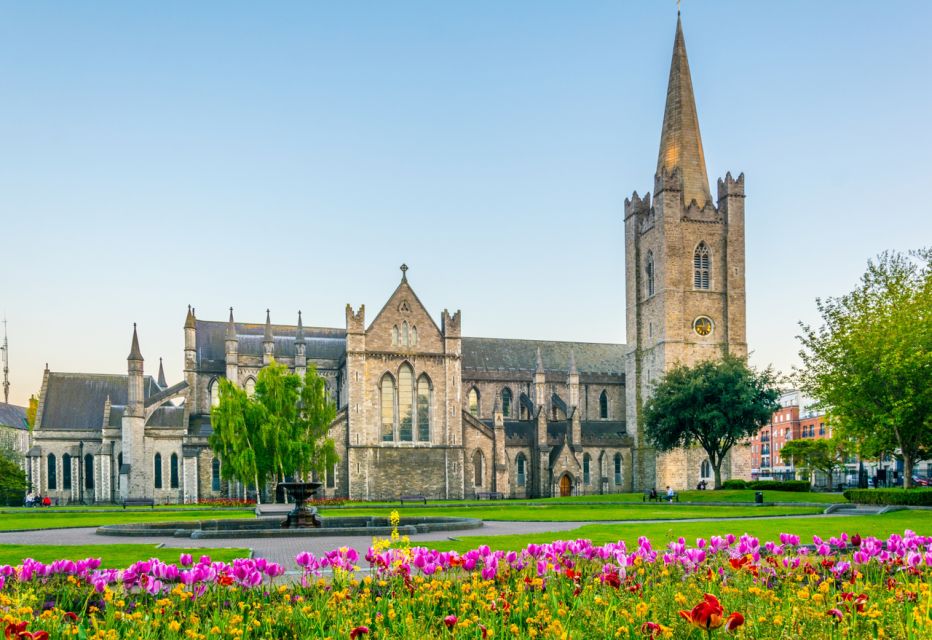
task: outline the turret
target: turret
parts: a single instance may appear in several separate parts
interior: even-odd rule
[[[238,337],[233,315],[233,307],[229,308],[229,317],[225,333],[225,349],[226,377],[233,385],[239,385],[238,364]]]
[[[547,404],[546,391],[546,377],[542,359],[541,349],[538,346],[536,357],[536,367],[534,375],[535,397],[535,404],[538,409],[546,411]]]
[[[298,320],[295,338],[295,373],[302,377],[306,374],[306,345],[301,311],[299,309],[298,314]]]
[[[164,371],[163,364],[163,360],[160,356],[159,361],[159,365],[157,381],[160,388],[165,389],[168,387]]]
[[[263,341],[263,365],[270,365],[274,357],[274,342],[270,318],[270,312],[267,308],[267,313]]]
[[[579,374],[576,366],[575,353],[571,349],[567,382],[569,393],[569,404],[568,408],[569,412],[568,440],[570,444],[580,444],[581,417],[579,409]]]
[[[121,425],[121,439],[123,458],[123,465],[120,469],[120,495],[122,499],[145,497],[151,496],[151,482],[147,477],[144,459],[144,437],[145,425],[143,359],[139,347],[136,325],[134,322],[131,350],[128,359],[128,398]]]
[[[189,304],[184,326],[184,378],[188,385],[186,393],[186,399],[184,404],[187,423],[187,416],[192,412],[196,413],[197,384],[196,329],[196,316],[193,308]]]
[[[127,401],[126,414],[135,417],[142,417],[144,409],[143,377],[144,373],[144,360],[140,351],[136,326],[135,322],[133,328],[133,332],[130,355],[127,357],[128,369],[128,397]]]

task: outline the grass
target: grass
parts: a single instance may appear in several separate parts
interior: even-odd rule
[[[769,507],[735,506],[702,506],[667,504],[567,504],[541,501],[535,504],[502,502],[491,504],[487,502],[480,505],[454,506],[433,506],[414,508],[396,507],[402,516],[437,516],[466,517],[502,521],[534,521],[549,522],[640,520],[700,518],[714,517],[719,518],[788,515],[803,515],[821,513],[822,507],[777,506]],[[374,510],[363,508],[356,509],[344,508],[339,510],[321,509],[321,516],[355,516],[372,515]],[[374,513],[383,516],[387,515],[383,511]]]
[[[463,552],[484,544],[494,549],[519,550],[532,543],[542,543],[570,539],[587,538],[598,544],[620,540],[631,546],[642,536],[649,537],[656,549],[682,536],[693,544],[696,538],[732,533],[736,535],[747,533],[765,540],[776,540],[781,532],[799,534],[807,543],[813,534],[826,538],[845,532],[884,538],[892,533],[902,534],[904,530],[911,529],[922,535],[932,534],[932,511],[898,511],[881,515],[814,518],[789,518],[774,520],[758,519],[717,523],[713,522],[653,523],[615,525],[595,524],[560,532],[525,534],[502,536],[464,536],[448,541],[430,542],[429,546],[441,550],[455,550]]]
[[[70,512],[53,507],[46,509],[26,509],[4,513],[0,519],[0,531],[100,526],[110,524],[119,524],[149,522],[163,522],[253,517],[253,512],[247,509],[239,510],[204,510],[162,511],[158,510],[124,511],[103,510]]]
[[[0,565],[6,564],[19,565],[23,559],[28,558],[47,563],[61,559],[79,560],[91,557],[101,558],[103,567],[112,568],[123,568],[137,561],[158,558],[167,562],[177,562],[181,553],[190,553],[196,559],[205,554],[216,560],[229,562],[236,558],[249,557],[249,550],[244,548],[158,548],[154,545],[140,544],[63,545],[31,545],[5,544],[0,546]]]

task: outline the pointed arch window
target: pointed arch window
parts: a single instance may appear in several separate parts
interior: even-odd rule
[[[591,484],[591,457],[589,454],[585,454],[583,460],[583,483],[587,485]]]
[[[170,457],[170,487],[174,489],[178,489],[180,484],[179,479],[179,461],[177,453],[172,453]]]
[[[399,333],[398,326],[396,325],[392,327],[391,338],[391,342],[392,346],[398,346],[399,342]]]
[[[411,325],[411,346],[415,346],[417,345],[418,337],[417,329],[415,325]]]
[[[484,482],[483,477],[484,457],[482,451],[477,449],[473,456],[474,486],[479,487],[483,486]]]
[[[525,486],[527,477],[526,476],[526,459],[523,453],[519,453],[516,459],[517,483],[518,486]]]
[[[47,468],[48,490],[57,490],[57,481],[56,456],[53,454],[49,454],[47,458]]]
[[[93,456],[87,453],[84,457],[84,483],[85,489],[94,489],[94,471]]]
[[[506,386],[502,391],[501,397],[502,399],[502,412],[504,417],[511,417],[511,414],[513,399],[512,391]]]
[[[69,491],[72,487],[72,482],[71,455],[67,453],[62,455],[62,463],[63,477],[62,488]]]
[[[220,458],[213,458],[211,465],[211,487],[212,491],[219,492],[221,489],[221,479]]]
[[[600,419],[606,420],[609,416],[608,399],[606,390],[603,390],[600,395],[599,400],[599,405]]]
[[[614,456],[614,484],[620,486],[622,483],[622,458],[620,453],[616,453]]]
[[[701,463],[700,473],[700,477],[704,479],[712,477],[710,461],[707,459]]]
[[[160,453],[156,453],[154,457],[154,489],[160,489],[163,487],[162,468],[162,458]]]
[[[409,339],[409,326],[407,322],[408,321],[404,321],[402,327],[402,345],[406,347],[410,346]]]
[[[413,441],[413,423],[414,417],[413,413],[414,397],[414,377],[412,368],[408,364],[404,364],[399,368],[398,387],[399,441],[405,442],[409,442]]]
[[[647,296],[653,296],[655,292],[655,281],[654,260],[652,251],[648,251],[646,261],[646,282]]]
[[[706,290],[710,289],[711,272],[710,265],[710,251],[708,246],[703,240],[696,248],[694,254],[694,288]]]
[[[473,386],[468,393],[468,409],[470,413],[477,417],[478,417],[479,413],[479,397],[478,390]]]
[[[425,442],[430,441],[430,417],[431,395],[431,387],[429,378],[425,374],[419,377],[417,385],[417,420],[418,440]]]
[[[382,441],[393,441],[394,437],[393,432],[395,413],[395,386],[394,379],[387,372],[383,377],[381,383],[381,427]]]
[[[255,393],[256,381],[254,377],[248,377],[244,385],[244,389],[247,397],[254,397]]]
[[[220,401],[220,390],[219,379],[215,378],[209,383],[209,391],[210,403],[211,407],[215,407],[219,405]]]

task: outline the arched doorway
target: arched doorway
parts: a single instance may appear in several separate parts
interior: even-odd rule
[[[560,480],[560,497],[567,497],[571,495],[572,483],[569,474],[564,474]]]

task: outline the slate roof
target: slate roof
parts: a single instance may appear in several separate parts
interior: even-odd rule
[[[26,419],[26,408],[11,404],[4,403],[0,403],[0,426],[4,426],[19,429],[28,429],[28,425]]]
[[[581,421],[581,444],[587,446],[595,446],[618,445],[623,444],[621,440],[629,440],[624,421]],[[504,422],[506,445],[513,446],[521,445],[530,446],[535,435],[537,423],[531,420],[506,420]],[[568,421],[550,421],[548,425],[548,446],[556,446],[561,444],[567,431]],[[494,429],[494,422],[490,420],[482,420],[488,426]]]
[[[310,327],[302,327],[306,346],[306,355],[308,359],[340,360],[345,353],[345,329]],[[225,338],[228,322],[224,321],[208,321],[196,320],[196,343],[198,362],[225,361]],[[238,342],[238,354],[261,356],[263,352],[262,346],[265,330],[265,323],[240,323],[235,323]],[[276,355],[287,357],[294,357],[297,326],[272,324],[272,331]]]
[[[146,424],[147,427],[160,428],[180,428],[184,427],[184,407],[167,404],[161,406],[154,411]]]
[[[537,351],[539,347],[545,371],[569,372],[571,352],[574,356],[577,369],[581,374],[595,374],[624,375],[624,360],[625,344],[544,341],[490,338],[473,338],[463,337],[462,342],[463,370],[511,370],[533,372],[536,368]]]
[[[37,427],[42,430],[100,430],[102,426],[105,402],[108,394],[113,405],[125,405],[128,400],[128,375],[69,373],[51,372],[48,378],[48,383],[45,393],[41,422]],[[145,376],[143,383],[144,398],[161,391],[152,376]]]

